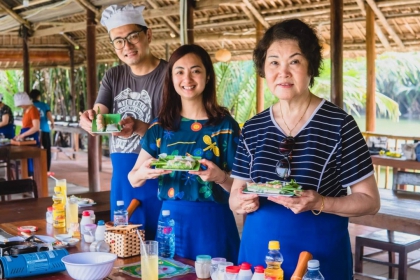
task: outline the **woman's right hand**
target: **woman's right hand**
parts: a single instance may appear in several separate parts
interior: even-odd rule
[[[246,185],[246,182],[239,179],[235,178],[233,184],[229,200],[229,204],[232,211],[238,214],[245,214],[255,212],[259,207],[259,198],[257,194],[248,194],[242,193]]]
[[[151,167],[151,163],[157,159],[151,158],[149,159],[144,161],[140,166],[135,172],[134,176],[136,176],[136,178],[140,180],[155,179],[159,177],[160,175],[169,174],[173,171],[169,170],[155,169]]]

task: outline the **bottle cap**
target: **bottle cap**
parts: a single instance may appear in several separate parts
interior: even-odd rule
[[[47,211],[51,212],[52,210],[53,212],[53,207],[51,206],[49,207],[47,207]]]
[[[264,273],[264,267],[260,265],[254,267],[255,273]]]
[[[229,273],[238,273],[240,269],[239,266],[227,266],[226,268],[226,272]]]
[[[212,258],[211,261],[212,264],[217,264],[221,263],[226,262],[226,258],[216,257],[218,258]]]
[[[211,256],[207,255],[197,255],[196,257],[196,261],[199,262],[207,262],[211,260]]]
[[[98,226],[100,226],[105,225],[105,224],[104,220],[99,220],[98,222]]]
[[[169,216],[170,214],[170,210],[162,210],[162,216]]]
[[[124,205],[124,201],[120,200],[118,201],[117,202],[117,206],[123,206]]]
[[[313,268],[311,269],[319,268],[320,265],[318,260],[309,260],[308,263],[308,268]]]
[[[280,246],[279,241],[269,241],[268,249],[271,250],[279,250],[280,248]]]
[[[240,265],[240,269],[243,270],[250,270],[251,268],[251,264],[247,263],[248,262],[244,262]]]
[[[90,215],[89,211],[83,211],[82,214],[82,216],[86,216],[90,217]]]

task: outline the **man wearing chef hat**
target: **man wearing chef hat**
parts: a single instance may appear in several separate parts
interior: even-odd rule
[[[111,5],[102,12],[101,24],[107,28],[111,44],[119,58],[124,64],[112,68],[107,71],[102,79],[97,98],[93,109],[85,111],[80,117],[80,126],[88,132],[92,134],[92,121],[99,109],[101,114],[112,113],[121,115],[122,132],[114,133],[110,137],[110,151],[113,168],[113,174],[111,184],[111,220],[118,200],[123,200],[125,209],[129,206],[132,200],[136,199],[141,201],[141,206],[134,211],[130,219],[130,223],[144,225],[146,233],[146,239],[151,240],[155,238],[157,223],[161,206],[161,201],[157,199],[157,180],[150,180],[141,188],[132,188],[129,182],[127,176],[133,167],[136,161],[141,148],[141,138],[147,130],[149,124],[158,114],[159,110],[166,65],[165,61],[157,58],[151,54],[149,46],[152,40],[152,32],[147,26],[142,13],[145,7],[129,4],[125,6]]]

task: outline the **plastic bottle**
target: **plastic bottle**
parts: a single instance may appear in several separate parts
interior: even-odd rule
[[[65,226],[65,210],[62,197],[54,196],[53,195],[53,200],[54,202],[52,207],[53,209],[53,227],[56,228],[64,228]]]
[[[114,211],[114,226],[123,225],[128,225],[128,212],[125,210],[124,205],[124,201],[120,200],[121,201],[117,201],[117,210]]]
[[[251,280],[265,280],[264,271],[264,270],[263,266],[258,265],[260,266],[255,266],[254,268],[254,272],[253,276]]]
[[[95,241],[105,240],[105,230],[106,229],[104,220],[99,220],[97,226],[95,233]]]
[[[324,280],[324,278],[319,269],[320,265],[319,261],[317,260],[312,260],[308,261],[308,269],[302,280]]]
[[[46,222],[50,224],[53,224],[53,207],[47,207],[46,218]]]
[[[196,258],[195,264],[195,268],[196,274],[198,279],[206,279],[210,278],[211,258],[211,256],[207,255],[197,255]]]
[[[268,278],[276,280],[283,280],[284,278],[284,273],[282,269],[281,270],[281,265],[283,261],[283,257],[281,253],[280,252],[280,246],[279,241],[269,241],[268,250],[269,248],[269,250],[265,258],[265,261],[267,265],[267,267],[265,271],[265,277]]]
[[[251,264],[247,263],[248,262],[243,262],[240,266],[240,270],[238,274],[238,280],[251,280],[253,274],[251,270]]]
[[[226,269],[224,277],[224,280],[235,280],[239,279],[238,276],[240,270],[239,266],[227,266]]]
[[[84,228],[86,224],[92,224],[92,219],[91,221],[90,213],[87,211],[83,211],[82,213],[82,217],[80,223],[80,231],[83,235],[85,232],[85,228]]]
[[[170,210],[163,210],[160,220],[158,222],[157,236],[157,240],[159,243],[159,256],[167,258],[173,258],[175,253],[175,233],[174,228],[175,224],[174,220],[170,216]]]

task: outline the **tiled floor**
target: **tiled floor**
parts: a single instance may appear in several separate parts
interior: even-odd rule
[[[88,182],[87,169],[87,155],[83,152],[79,152],[77,160],[69,160],[65,155],[61,154],[52,163],[52,169],[55,173],[55,177],[61,179],[67,179],[69,187],[69,193],[76,193],[85,190],[87,191]],[[100,173],[101,189],[107,191],[110,187],[110,183],[112,168],[109,158],[104,157],[102,164],[102,172]],[[355,236],[375,231],[380,229],[370,227],[362,226],[350,223],[349,228],[352,244],[352,250],[354,254],[354,244]],[[364,265],[364,272],[370,274],[387,277],[388,271],[387,267],[376,264],[365,262]],[[407,280],[420,280],[420,264],[418,264],[408,269],[409,276]],[[236,218],[239,231],[242,232],[243,224],[243,219],[241,215],[236,215]],[[420,258],[420,251],[415,251],[409,254],[410,259]],[[376,256],[385,260],[387,257],[386,252]],[[50,180],[50,186],[53,186],[54,182],[51,178]],[[373,252],[373,249],[365,249],[366,252]]]

